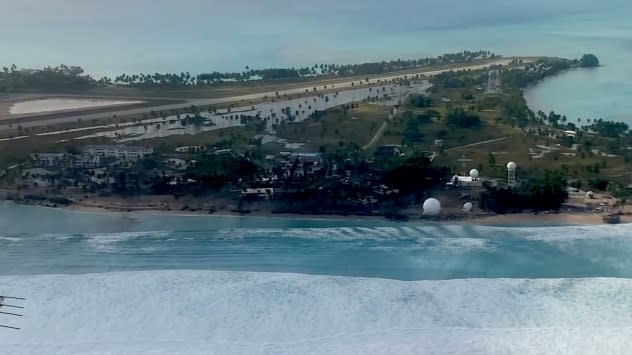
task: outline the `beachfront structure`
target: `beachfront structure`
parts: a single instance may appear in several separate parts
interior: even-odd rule
[[[138,146],[110,145],[89,145],[83,148],[83,152],[84,156],[99,158],[112,158],[130,161],[137,161],[151,156],[154,152],[153,148]]]
[[[274,197],[275,189],[273,188],[246,188],[241,191],[241,198],[262,199],[273,199]]]

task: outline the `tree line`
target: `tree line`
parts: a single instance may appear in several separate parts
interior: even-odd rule
[[[546,210],[559,210],[562,204],[568,199],[567,182],[565,175],[561,172],[556,170],[548,170],[543,173],[532,172],[530,177],[516,187],[502,188],[489,187],[481,196],[480,201],[480,207],[485,210],[498,213],[519,212],[525,210],[545,211]]]
[[[189,72],[171,73],[148,73],[122,74],[112,78],[106,77],[96,79],[85,73],[82,67],[62,65],[55,67],[48,67],[41,69],[18,69],[16,65],[4,67],[0,75],[0,92],[27,90],[82,89],[100,86],[163,87],[184,87],[201,86],[237,82],[294,80],[304,78],[332,77],[339,76],[380,74],[400,70],[420,68],[458,63],[466,63],[478,60],[498,58],[499,56],[489,51],[482,50],[478,51],[466,51],[445,54],[440,56],[406,60],[400,59],[388,61],[372,62],[357,64],[321,64],[305,67],[254,69],[246,65],[245,70],[238,72],[220,72],[216,71],[194,75]]]

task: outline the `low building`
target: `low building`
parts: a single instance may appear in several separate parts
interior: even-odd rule
[[[305,153],[279,152],[278,164],[282,166],[285,171],[285,175],[288,176],[300,177],[315,174],[323,169],[323,160],[320,153]]]
[[[183,159],[177,158],[175,158],[171,157],[173,158],[168,158],[163,161],[165,165],[169,167],[170,168],[177,170],[185,170],[187,169],[189,165],[187,161]]]
[[[100,166],[101,162],[100,156],[79,155],[66,153],[35,153],[30,156],[34,167],[40,167],[73,168],[91,168]]]
[[[90,145],[83,148],[83,152],[84,156],[93,157],[100,157],[120,159],[131,161],[137,161],[153,155],[154,151],[153,148],[138,146],[112,145]]]
[[[250,199],[273,199],[275,190],[274,188],[247,188],[241,191],[241,198]]]
[[[74,166],[74,160],[77,158],[71,154],[65,153],[35,153],[30,155],[32,161],[34,166],[41,167],[70,167]]]
[[[176,152],[181,153],[197,153],[202,151],[204,147],[197,145],[194,146],[186,146],[176,147],[175,150]]]
[[[35,186],[44,187],[52,186],[53,182],[59,175],[58,173],[46,169],[40,168],[30,168],[32,169],[27,169],[22,172],[22,178],[25,183]]]
[[[474,179],[473,177],[469,176],[464,176],[454,175],[449,182],[445,183],[447,187],[477,187],[482,185],[480,184],[482,184],[480,179]]]

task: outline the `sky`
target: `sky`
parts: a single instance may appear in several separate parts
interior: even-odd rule
[[[118,73],[130,70],[163,71],[178,71],[242,70],[245,65],[257,67],[299,65],[327,62],[345,63],[370,60],[420,56],[454,48],[475,50],[480,48],[463,48],[468,42],[486,44],[473,36],[480,35],[480,29],[508,26],[528,26],[561,21],[567,18],[613,13],[625,13],[632,8],[625,0],[601,0],[597,8],[594,1],[580,0],[532,0],[528,1],[490,0],[471,1],[459,0],[322,0],[318,1],[246,0],[182,0],[178,1],[156,0],[19,0],[0,0],[0,65],[14,64],[23,67],[63,64],[80,65],[95,73]]]

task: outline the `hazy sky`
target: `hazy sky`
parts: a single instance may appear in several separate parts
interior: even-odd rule
[[[569,17],[605,13],[628,13],[631,7],[627,0],[600,0],[596,9],[594,0],[539,0],[521,1],[499,0],[393,0],[389,1],[359,0],[282,1],[278,0],[221,0],[217,1],[183,0],[178,1],[154,0],[0,0],[0,65],[14,63],[25,66],[66,63],[83,65],[96,71],[119,71],[143,66],[150,70],[169,70],[181,63],[185,70],[205,66],[218,70],[239,69],[245,64],[277,65],[300,64],[328,61],[340,62],[431,53],[433,48],[414,49],[409,45],[412,34],[446,31],[468,31],[497,26],[526,24],[555,21]],[[452,46],[441,42],[441,49],[463,46],[463,41]],[[438,46],[430,39],[419,44]]]
[[[376,26],[400,27],[410,29],[457,27],[531,20],[540,17],[553,17],[576,13],[601,11],[626,5],[627,0],[601,0],[596,8],[594,1],[580,0],[538,0],[522,1],[500,0],[395,0],[387,1],[365,0],[319,0],[313,1],[297,0],[291,1],[269,0],[222,0],[218,1],[188,0],[40,0],[2,0],[0,16],[3,28],[48,25],[53,32],[70,28],[81,29],[88,24],[101,28],[139,28],[147,26],[158,26],[174,29],[190,26],[195,29],[207,28],[224,31],[226,35],[239,33],[242,29],[266,32],[290,31],[290,27],[279,25],[300,23],[342,26],[356,26],[360,29]]]

